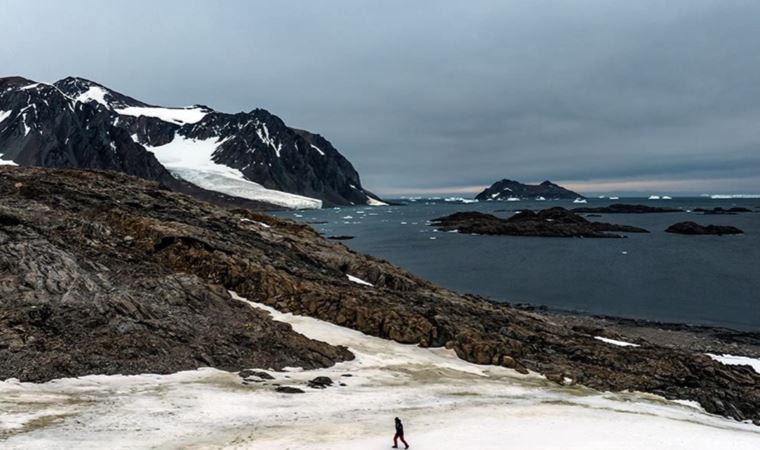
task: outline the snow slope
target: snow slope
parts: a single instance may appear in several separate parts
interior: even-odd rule
[[[521,375],[506,368],[476,365],[459,360],[451,351],[398,344],[307,317],[283,314],[237,297],[241,301],[267,310],[278,320],[292,324],[296,331],[320,340],[349,346],[357,358],[325,370],[272,372],[278,384],[302,387],[307,393],[296,395],[274,393],[272,383],[243,383],[237,375],[213,369],[202,369],[170,375],[92,376],[35,384],[0,381],[0,437],[2,449],[102,449],[105,441],[110,449],[291,449],[369,450],[390,448],[395,415],[404,421],[407,439],[414,450],[479,449],[605,449],[758,449],[760,427],[712,416],[686,402],[669,402],[655,396],[631,393],[600,393],[577,386],[559,386],[535,374]],[[318,391],[304,386],[306,381],[322,374],[345,384]]]
[[[152,107],[143,107],[131,106],[125,108],[113,110],[119,114],[136,117],[141,116],[154,117],[164,121],[181,125],[184,124],[191,124],[196,123],[202,120],[209,111],[198,107],[176,108]]]
[[[76,98],[75,101],[83,103],[89,102],[93,101],[110,108],[110,106],[105,99],[106,94],[107,96],[107,91],[101,87],[97,86],[92,86],[86,91],[85,91]]]
[[[147,150],[153,152],[160,163],[176,176],[205,189],[244,198],[262,201],[290,208],[300,209],[313,208],[321,208],[322,204],[321,200],[269,189],[264,187],[257,183],[246,180],[240,171],[213,161],[212,156],[217,147],[224,142],[214,138],[205,140],[190,139],[176,134],[174,138],[170,143],[156,147],[144,146]]]

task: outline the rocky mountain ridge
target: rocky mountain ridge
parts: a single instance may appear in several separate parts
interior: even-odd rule
[[[358,174],[351,164],[322,136],[287,126],[280,118],[261,108],[235,114],[222,113],[200,105],[184,108],[165,108],[148,104],[85,79],[69,77],[52,84],[38,83],[19,77],[0,78],[0,159],[20,165],[114,170],[160,182],[172,188],[192,184],[197,189],[184,189],[187,193],[212,191],[222,198],[229,196],[243,199],[240,203],[294,207],[382,204],[379,198],[362,188]],[[205,200],[214,200],[215,195],[198,195]]]

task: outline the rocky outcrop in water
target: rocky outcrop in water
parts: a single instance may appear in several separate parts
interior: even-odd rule
[[[572,211],[576,213],[616,214],[634,214],[657,213],[662,213],[683,212],[682,210],[674,208],[654,207],[646,205],[634,204],[618,204],[600,207],[585,207],[573,208]]]
[[[547,180],[537,185],[524,184],[513,180],[503,179],[496,182],[486,189],[478,194],[475,198],[480,201],[515,199],[573,199],[584,198],[583,196],[560,186]]]
[[[711,209],[699,208],[695,208],[693,212],[699,212],[705,215],[734,215],[738,213],[743,213],[752,212],[752,210],[747,208],[741,207],[734,207],[728,208],[716,207]]]
[[[271,321],[266,314],[228,296],[227,290],[285,312],[306,315],[401,343],[449,347],[464,360],[538,372],[559,383],[576,383],[605,391],[639,391],[699,402],[708,412],[760,422],[760,376],[747,366],[725,366],[702,354],[638,341],[639,347],[621,347],[596,340],[597,328],[568,326],[550,316],[444,290],[376,258],[352,252],[343,245],[326,240],[308,226],[244,210],[226,210],[162,188],[157,184],[115,173],[0,166],[0,367],[0,376],[39,381],[57,377],[99,373],[166,372],[208,365],[230,370],[290,366],[321,367],[352,356],[346,350],[303,338],[285,325]],[[350,281],[348,274],[367,281],[371,286]],[[624,341],[625,337],[605,332],[605,337]]]
[[[671,233],[690,235],[726,235],[743,234],[743,231],[733,226],[709,225],[703,225],[690,221],[680,222],[670,226],[664,231]]]
[[[638,227],[589,221],[573,212],[560,207],[556,207],[535,212],[528,210],[519,212],[506,220],[493,215],[476,212],[460,212],[434,219],[431,224],[440,229],[448,231],[455,230],[461,233],[521,236],[552,237],[616,238],[625,237],[617,233],[645,233],[649,231]]]

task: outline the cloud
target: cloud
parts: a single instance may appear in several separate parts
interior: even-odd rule
[[[611,1],[607,0],[428,2],[333,0],[317,2],[277,2],[229,1],[220,6],[200,1],[171,1],[151,3],[150,12],[132,2],[71,1],[67,2],[6,0],[0,22],[0,59],[5,70],[45,81],[71,74],[89,77],[148,102],[170,105],[201,103],[229,112],[264,106],[292,125],[324,134],[356,165],[367,187],[381,193],[463,191],[507,177],[527,181],[564,180],[589,189],[627,185],[632,180],[647,180],[647,189],[699,193],[706,190],[760,191],[751,175],[760,169],[760,55],[759,2],[736,0]],[[60,17],[76,18],[75,27]]]

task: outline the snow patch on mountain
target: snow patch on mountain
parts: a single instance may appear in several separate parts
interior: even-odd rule
[[[388,204],[386,203],[376,199],[369,196],[367,196],[367,205],[370,206],[388,206]]]
[[[637,344],[621,341],[603,337],[599,336],[595,336],[594,339],[604,342],[608,344],[623,347],[639,347],[639,345]]]
[[[359,284],[368,286],[373,287],[373,284],[370,283],[362,279],[349,274],[346,274],[347,277],[351,282]]]
[[[75,101],[83,103],[92,102],[96,102],[107,107],[111,107],[105,99],[108,92],[104,89],[98,86],[91,86],[88,90],[84,92],[75,98]]]
[[[756,372],[760,373],[760,359],[753,358],[741,356],[737,356],[728,354],[719,355],[707,353],[709,357],[723,364],[730,365],[744,365],[752,367]]]
[[[7,119],[13,112],[14,111],[4,111],[0,110],[0,123]]]
[[[115,110],[118,114],[137,117],[141,116],[154,117],[167,122],[179,125],[188,124],[193,124],[199,122],[208,114],[208,110],[198,107],[176,108],[150,107],[145,107],[131,106],[124,108]]]
[[[247,180],[239,170],[214,162],[212,158],[215,151],[225,141],[214,138],[199,140],[176,135],[170,143],[157,147],[145,146],[147,150],[153,153],[159,161],[163,165],[174,175],[202,188],[238,197],[266,202],[289,208],[300,209],[308,209],[321,208],[322,204],[321,200],[274,190],[268,189],[257,183]]]

